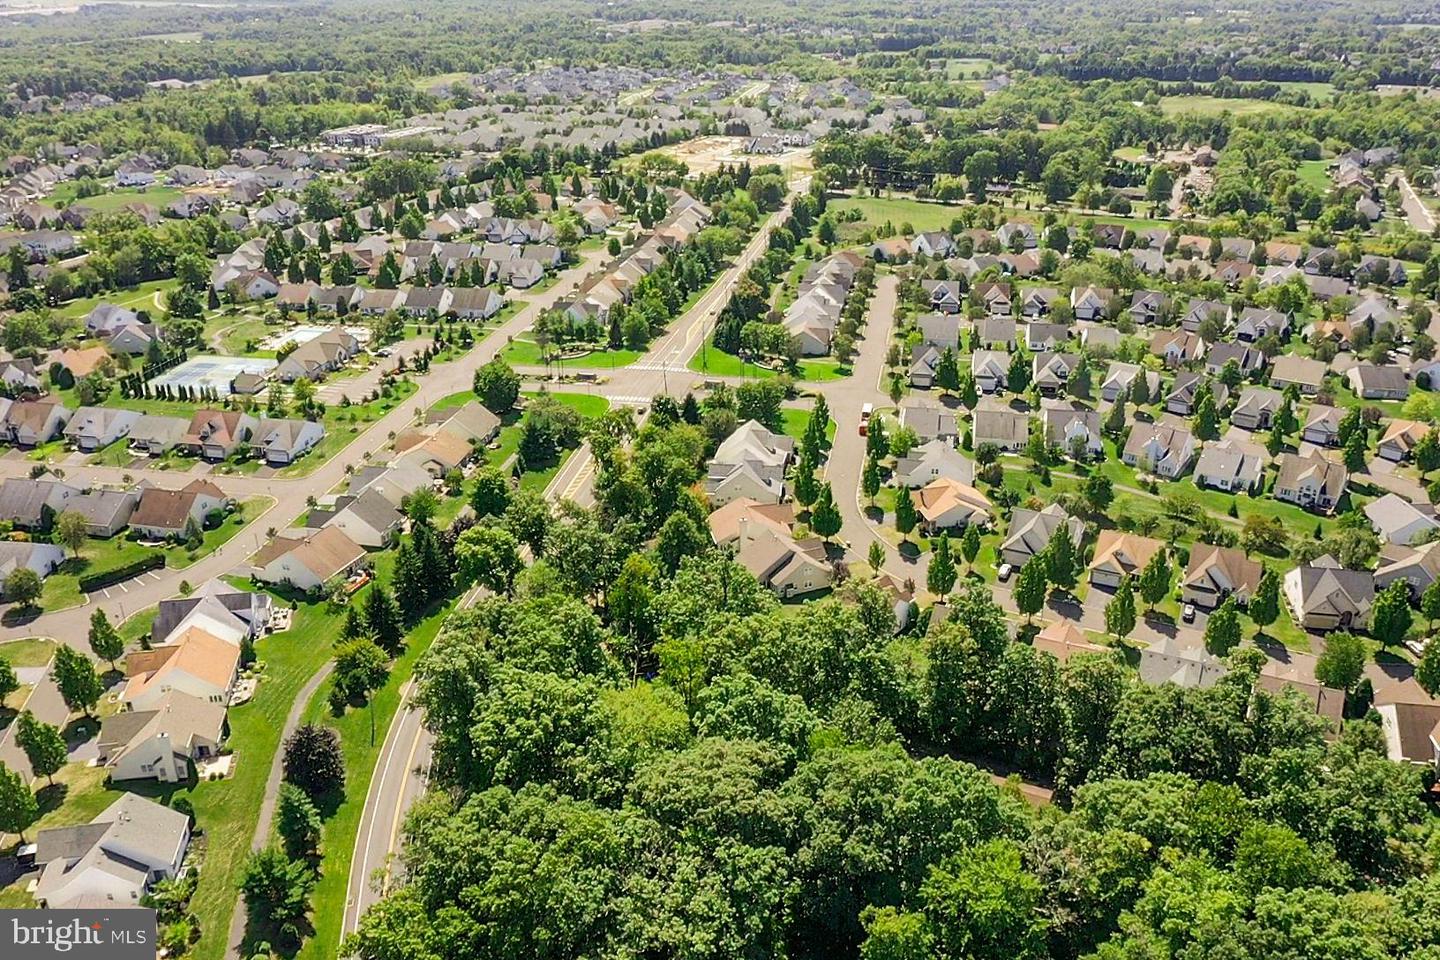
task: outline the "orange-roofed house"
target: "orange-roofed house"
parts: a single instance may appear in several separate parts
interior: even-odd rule
[[[1056,620],[1045,626],[1034,638],[1032,642],[1034,648],[1048,653],[1054,656],[1063,664],[1072,656],[1081,653],[1111,653],[1111,649],[1088,641],[1083,632],[1074,622],[1067,620]]]
[[[1099,535],[1094,555],[1088,569],[1092,585],[1116,588],[1126,575],[1138,575],[1155,554],[1166,548],[1161,541],[1116,530],[1103,530]]]
[[[226,704],[238,673],[241,647],[193,625],[172,638],[171,642],[163,646],[133,652],[126,659],[126,682],[120,698],[128,710],[154,710],[170,691],[178,691],[207,702]]]
[[[252,559],[253,575],[262,582],[279,585],[286,584],[303,591],[319,590],[328,582],[348,575],[359,568],[367,552],[338,527],[327,526],[302,537],[277,537],[265,545]]]
[[[949,529],[961,529],[973,523],[984,526],[992,520],[993,508],[989,500],[975,488],[947,477],[941,477],[913,492],[912,496],[926,534]]]

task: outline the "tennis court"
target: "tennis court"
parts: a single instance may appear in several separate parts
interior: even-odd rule
[[[210,356],[197,356],[186,361],[150,381],[152,387],[168,387],[172,389],[198,389],[208,387],[223,395],[229,394],[232,381],[242,373],[266,375],[278,365],[276,360],[269,358],[245,358]]]

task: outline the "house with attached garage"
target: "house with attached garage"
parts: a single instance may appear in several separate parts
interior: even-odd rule
[[[1240,428],[1252,431],[1270,429],[1275,416],[1280,412],[1284,401],[1283,394],[1273,389],[1248,385],[1242,390],[1230,417],[1231,423]]]
[[[141,537],[158,540],[183,538],[191,525],[203,530],[207,519],[213,513],[227,511],[233,502],[211,481],[198,477],[177,491],[147,485],[141,490],[139,502],[130,519],[130,525]]]
[[[766,530],[782,538],[790,538],[795,520],[793,504],[776,504],[760,503],[740,498],[709,514],[708,523],[713,540],[718,547],[730,547],[736,545],[743,536]]]
[[[205,409],[196,413],[175,446],[182,453],[189,456],[198,456],[211,461],[221,461],[245,448],[258,426],[258,419],[241,411]]]
[[[1383,541],[1390,544],[1409,545],[1424,537],[1431,536],[1440,526],[1435,517],[1433,507],[1427,503],[1424,511],[1392,492],[1365,505],[1363,511]]]
[[[954,411],[944,407],[907,403],[902,405],[899,414],[900,426],[912,429],[922,443],[938,439],[953,443],[957,439],[959,431],[957,419]]]
[[[921,285],[932,310],[945,314],[959,314],[963,304],[963,293],[960,282],[955,280],[924,280]]]
[[[86,531],[89,536],[107,538],[117,535],[127,526],[138,505],[140,495],[132,490],[114,490],[96,489],[71,499],[66,506],[67,511],[80,514],[86,521]]]
[[[1122,461],[1140,471],[1173,480],[1184,474],[1194,459],[1197,447],[1196,441],[1188,429],[1161,423],[1154,424],[1136,423],[1132,428],[1122,452]]]
[[[1205,356],[1204,370],[1212,375],[1219,375],[1229,363],[1233,362],[1243,376],[1248,376],[1253,372],[1262,368],[1267,361],[1263,353],[1259,350],[1241,343],[1220,343],[1209,346]]]
[[[986,317],[978,320],[975,326],[975,346],[977,350],[1007,351],[1017,344],[1017,325],[1015,320],[995,317]]]
[[[1156,334],[1150,341],[1150,352],[1163,360],[1168,367],[1175,368],[1202,358],[1206,351],[1206,344],[1198,335],[1182,330],[1167,330]]]
[[[1309,408],[1302,429],[1302,440],[1313,445],[1330,447],[1339,446],[1339,427],[1344,417],[1345,411],[1335,407],[1317,404]]]
[[[1366,627],[1374,600],[1374,578],[1370,570],[1347,570],[1331,556],[1325,555],[1308,564],[1295,567],[1285,574],[1282,581],[1283,595],[1295,623],[1306,630],[1323,631]]]
[[[454,313],[457,317],[468,320],[487,319],[495,315],[506,303],[505,296],[488,287],[457,287],[451,289],[451,300],[449,311]]]
[[[1255,307],[1245,307],[1236,322],[1235,333],[1238,340],[1249,343],[1253,343],[1272,333],[1283,338],[1290,331],[1291,323],[1289,316],[1278,311]]]
[[[126,710],[153,710],[171,691],[178,691],[217,705],[226,705],[238,674],[241,651],[238,643],[216,635],[197,625],[176,632],[162,645],[130,652],[125,659],[126,681],[120,693],[120,700]]]
[[[1078,450],[1086,457],[1098,456],[1103,453],[1103,445],[1099,413],[1080,404],[1061,400],[1044,400],[1042,404],[1042,424],[1047,444],[1067,455],[1074,456]]]
[[[274,375],[285,383],[304,378],[315,380],[345,365],[360,352],[359,340],[344,327],[334,326],[317,336],[299,345],[277,364]]]
[[[70,501],[81,494],[81,489],[56,480],[29,478],[9,478],[0,483],[0,520],[8,521],[17,528],[28,530],[36,530],[46,526],[50,518],[66,509]]]
[[[394,543],[402,531],[405,518],[399,506],[378,489],[367,488],[356,495],[345,495],[337,498],[331,510],[312,511],[308,521],[311,526],[335,527],[341,530],[357,544],[368,549],[382,549]]]
[[[1227,439],[1205,445],[1197,460],[1194,475],[1197,486],[1217,489],[1233,493],[1244,493],[1255,494],[1261,490],[1264,482],[1265,452],[1263,448]]]
[[[0,437],[14,445],[24,447],[35,447],[54,439],[59,436],[72,416],[72,411],[59,402],[50,400],[26,400],[10,403],[0,422]]]
[[[903,457],[898,459],[892,476],[895,483],[903,488],[916,488],[941,478],[954,480],[962,484],[974,486],[974,462],[956,449],[951,442],[945,439],[934,439],[913,448]]]
[[[1288,354],[1274,358],[1269,377],[1271,385],[1282,390],[1294,384],[1302,395],[1312,395],[1318,392],[1324,381],[1326,366],[1322,361]]]
[[[38,905],[52,909],[104,906],[109,909],[137,907],[155,882],[180,875],[190,839],[190,818],[186,813],[163,806],[136,793],[123,793],[89,823],[40,830],[36,837],[36,864],[40,872],[33,895]]]
[[[997,400],[988,397],[982,399],[973,412],[973,445],[977,448],[986,444],[991,444],[1003,451],[1017,451],[1024,448],[1028,440],[1030,425],[1028,413],[1011,407]]]
[[[930,231],[917,234],[911,242],[911,251],[917,255],[924,255],[931,258],[947,258],[953,255],[956,250],[955,243],[949,233],[942,231]]]
[[[1222,407],[1229,397],[1229,389],[1221,382],[1201,373],[1183,371],[1178,374],[1166,399],[1165,408],[1167,412],[1183,416],[1191,416],[1199,400],[1202,387],[1209,389],[1217,407]]]
[[[752,573],[760,583],[782,599],[800,596],[830,587],[834,581],[834,568],[827,558],[823,542],[818,538],[795,539],[788,533],[781,533],[769,526],[751,522],[741,524],[735,541],[736,561]]]
[[[1136,364],[1115,361],[1110,363],[1100,387],[1100,393],[1103,400],[1112,403],[1122,396],[1128,398],[1136,378],[1143,375],[1145,379],[1147,397],[1154,396],[1159,387],[1161,378],[1158,372],[1148,370]]]
[[[1129,311],[1130,319],[1137,325],[1146,325],[1160,322],[1169,315],[1170,307],[1170,298],[1162,292],[1146,290],[1138,290],[1133,293]]]
[[[1371,364],[1359,364],[1347,371],[1346,376],[1350,386],[1357,396],[1366,399],[1401,400],[1406,398],[1409,388],[1409,382],[1404,372],[1399,366],[1391,365],[1379,366]]]
[[[908,372],[908,376],[911,386],[920,389],[928,389],[933,386],[936,373],[940,363],[941,354],[934,346],[921,343],[912,347],[912,357]]]
[[[146,779],[166,783],[184,783],[190,778],[190,763],[217,756],[226,733],[226,705],[208,700],[203,700],[179,691],[172,691],[163,695],[151,709],[126,711],[103,718],[97,742],[97,764],[109,769],[111,780],[118,781]]]
[[[1071,376],[1080,364],[1081,358],[1078,354],[1064,353],[1036,352],[1032,358],[1032,380],[1042,396],[1053,397],[1063,393]]]
[[[1087,568],[1091,585],[1112,589],[1117,588],[1125,575],[1136,576],[1149,562],[1154,555],[1166,549],[1164,543],[1154,539],[1113,529],[1106,529],[1099,532],[1093,558]]]
[[[133,425],[129,432],[129,447],[132,452],[154,457],[160,456],[178,444],[188,431],[189,425],[183,418],[158,415],[142,415]]]
[[[738,427],[718,448],[708,465],[705,488],[712,507],[718,507],[736,499],[744,498],[762,502],[779,502],[786,496],[785,472],[794,454],[794,438],[773,433],[756,421],[750,420]]]
[[[256,580],[273,585],[288,585],[296,589],[308,592],[322,589],[328,583],[346,577],[360,568],[365,561],[366,551],[337,527],[328,526],[318,530],[286,531],[266,544],[251,558],[252,574]]]
[[[308,420],[262,418],[251,439],[251,448],[256,456],[272,466],[280,466],[292,463],[318,444],[325,437],[325,429],[320,423]]]
[[[989,316],[1002,316],[1009,317],[1012,313],[1012,289],[1010,283],[998,282],[986,282],[978,284],[974,289],[973,295]]]
[[[1025,337],[1027,349],[1033,351],[1054,350],[1064,345],[1070,339],[1070,327],[1061,324],[1039,323],[1033,322],[1025,325]]]
[[[1023,290],[1021,296],[1021,315],[1027,319],[1033,320],[1042,318],[1049,315],[1054,304],[1059,298],[1059,291],[1050,287],[1035,287]]]
[[[1348,481],[1348,473],[1343,465],[1318,456],[1301,456],[1297,454],[1281,454],[1277,461],[1278,473],[1272,493],[1276,499],[1294,504],[1306,509],[1327,513],[1333,511],[1344,495]]]
[[[1377,451],[1381,457],[1394,462],[1404,462],[1411,459],[1415,448],[1423,438],[1432,432],[1432,428],[1427,424],[1411,420],[1397,419],[1389,422],[1378,443]]]
[[[130,432],[142,416],[139,412],[108,407],[87,406],[79,408],[64,429],[64,435],[67,441],[81,451],[92,452],[107,446],[128,436]]]
[[[1209,318],[1214,317],[1228,327],[1231,321],[1232,315],[1231,308],[1223,302],[1203,299],[1190,302],[1186,307],[1181,317],[1181,328],[1190,333],[1198,333],[1201,324]]]
[[[923,345],[932,346],[939,350],[949,349],[958,350],[960,345],[960,337],[959,318],[939,313],[932,313],[917,317],[915,322]]]
[[[1183,601],[1208,610],[1218,606],[1226,599],[1232,596],[1241,607],[1247,605],[1257,586],[1264,571],[1261,564],[1248,558],[1244,552],[1233,548],[1198,543],[1191,551],[1186,571],[1181,581],[1181,593]]]
[[[900,495],[912,496],[924,533],[931,535],[943,530],[963,529],[973,524],[983,527],[989,524],[994,516],[994,508],[988,499],[976,488],[941,476],[915,491],[902,491]]]
[[[48,392],[32,359],[11,359],[0,361],[0,380],[13,396],[25,395],[40,396]]]
[[[15,570],[23,568],[31,570],[43,580],[56,570],[65,560],[64,548],[54,544],[23,541],[6,541],[0,541],[0,582]]]
[[[982,393],[991,394],[1001,392],[1007,385],[1010,360],[1010,354],[1002,351],[980,350],[973,353],[971,367],[977,390]]]
[[[1068,530],[1072,543],[1078,548],[1084,543],[1085,527],[1082,519],[1071,517],[1060,505],[1051,503],[1039,511],[1018,507],[1013,510],[1007,534],[998,551],[1001,562],[1009,563],[1018,569],[1031,559],[1043,553],[1062,527]]]
[[[1106,288],[1092,286],[1076,287],[1071,290],[1070,301],[1074,318],[1081,321],[1094,321],[1104,319],[1107,315],[1109,304],[1114,296],[1114,291]]]

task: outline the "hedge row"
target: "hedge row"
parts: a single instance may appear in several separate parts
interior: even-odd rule
[[[124,565],[107,570],[82,576],[78,580],[79,589],[86,593],[98,590],[131,578],[137,575],[166,565],[165,554],[157,551]]]

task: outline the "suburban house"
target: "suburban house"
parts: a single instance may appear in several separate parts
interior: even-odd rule
[[[959,318],[936,313],[919,316],[915,322],[921,337],[921,345],[933,347],[938,351],[946,349],[958,350],[960,345]]]
[[[751,535],[756,531],[767,530],[779,537],[790,538],[794,522],[794,509],[792,504],[761,503],[743,498],[729,503],[710,514],[708,522],[712,538],[718,547],[730,547],[738,544],[742,537]]]
[[[1282,337],[1290,331],[1290,318],[1285,314],[1269,309],[1254,307],[1245,307],[1236,322],[1235,335],[1238,340],[1248,343],[1253,343],[1272,333]]]
[[[361,566],[366,556],[365,549],[353,541],[339,527],[327,526],[317,531],[302,530],[299,536],[279,536],[264,545],[251,559],[252,573],[256,580],[274,585],[286,585],[307,592],[320,589],[327,583],[350,574]]]
[[[223,512],[230,507],[231,501],[216,485],[207,479],[197,478],[176,491],[148,485],[141,490],[138,504],[130,517],[130,525],[141,537],[158,540],[183,538],[190,526],[203,530],[208,516],[215,511]]]
[[[96,489],[71,498],[65,506],[66,511],[80,514],[86,521],[86,531],[89,536],[105,538],[115,536],[127,526],[139,503],[140,495],[132,490],[117,490]]]
[[[183,418],[158,415],[142,415],[131,427],[129,433],[129,447],[131,451],[153,457],[161,456],[178,444],[188,431],[189,425]]]
[[[1353,367],[1346,373],[1347,381],[1357,396],[1366,399],[1401,400],[1406,398],[1409,388],[1409,382],[1403,370],[1395,365],[1378,366],[1373,364],[1363,363]]]
[[[1082,456],[1099,456],[1103,451],[1103,445],[1099,412],[1079,404],[1066,401],[1042,401],[1042,424],[1047,444],[1072,457],[1078,449]]]
[[[1165,549],[1165,544],[1154,539],[1113,529],[1106,529],[1099,532],[1093,558],[1088,567],[1089,578],[1092,585],[1113,589],[1118,587],[1122,579],[1128,575],[1138,575],[1155,554]]]
[[[1114,648],[1109,648],[1087,641],[1082,630],[1069,620],[1056,620],[1048,624],[1033,637],[1032,646],[1037,650],[1053,656],[1063,664],[1073,656],[1079,654],[1099,654],[1105,656],[1114,656]]]
[[[901,406],[899,414],[899,424],[912,430],[922,443],[937,440],[956,441],[959,431],[955,412],[945,407],[924,405],[913,403],[906,403]]]
[[[1032,322],[1025,325],[1025,340],[1027,349],[1033,352],[1057,350],[1069,341],[1071,328],[1062,324]]]
[[[1195,456],[1197,445],[1192,433],[1187,428],[1158,423],[1148,424],[1137,422],[1132,428],[1122,453],[1123,462],[1143,472],[1171,479],[1179,478],[1188,469]]]
[[[1209,346],[1205,356],[1204,370],[1211,375],[1220,375],[1227,365],[1233,362],[1235,366],[1243,376],[1248,376],[1265,365],[1267,361],[1263,352],[1256,348],[1240,343],[1220,343]]]
[[[8,478],[0,482],[0,520],[8,521],[17,528],[35,530],[46,526],[50,518],[66,509],[70,501],[81,494],[80,489],[56,480],[33,478]]]
[[[97,743],[100,764],[110,769],[113,781],[152,779],[164,783],[180,783],[189,780],[189,763],[215,756],[226,734],[226,704],[203,700],[173,689],[160,697],[151,709],[125,711],[103,718]]]
[[[40,830],[36,838],[36,865],[41,870],[34,893],[37,904],[52,909],[137,907],[154,882],[179,875],[190,840],[190,816],[133,793],[124,793],[88,823]]]
[[[983,398],[972,413],[972,445],[977,448],[989,443],[1004,451],[1017,451],[1024,448],[1028,440],[1030,424],[1028,413],[1017,410],[997,400],[989,398]]]
[[[198,626],[191,626],[172,635],[164,645],[130,652],[125,661],[126,682],[120,694],[121,702],[130,710],[155,709],[170,691],[178,691],[221,706],[228,704],[230,692],[237,676],[241,652],[239,646]]]
[[[0,420],[0,437],[13,445],[24,447],[34,447],[54,439],[59,435],[72,416],[71,411],[59,402],[50,400],[22,400],[10,404]]]
[[[0,582],[16,569],[25,568],[30,569],[43,579],[56,570],[65,560],[64,548],[54,544],[25,541],[0,540]]]
[[[63,431],[66,439],[81,451],[90,452],[96,451],[127,436],[142,416],[139,412],[109,407],[83,406],[78,408]]]
[[[1143,374],[1145,381],[1147,398],[1154,395],[1160,384],[1160,376],[1158,372],[1152,371],[1135,364],[1116,361],[1110,363],[1100,387],[1101,398],[1107,402],[1113,402],[1122,397],[1128,397],[1133,387],[1134,381]]]
[[[1338,446],[1339,440],[1338,436],[1340,424],[1344,416],[1344,411],[1335,407],[1316,404],[1309,408],[1302,430],[1302,440],[1313,445],[1330,447]]]
[[[978,350],[973,353],[971,367],[977,390],[982,393],[991,394],[999,392],[1007,386],[1010,361],[1010,354],[1002,351]]]
[[[262,458],[270,466],[280,466],[292,463],[318,444],[325,435],[325,429],[320,423],[308,420],[262,418],[250,441],[255,456]]]
[[[274,374],[280,381],[291,382],[302,378],[317,379],[343,366],[356,356],[360,349],[358,339],[341,325],[331,327],[321,334],[301,344],[278,362]]]
[[[1137,326],[1158,323],[1168,315],[1170,308],[1169,296],[1157,291],[1137,290],[1133,292],[1129,312],[1130,318]]]
[[[197,412],[192,418],[185,432],[175,444],[179,451],[189,456],[198,456],[211,461],[223,460],[245,448],[258,426],[258,419],[241,411],[205,409]]]
[[[756,421],[750,420],[740,426],[720,444],[708,466],[705,488],[712,507],[722,506],[732,500],[743,498],[774,503],[785,498],[785,471],[794,453],[794,438],[773,433]]]
[[[1398,579],[1408,582],[1413,597],[1418,598],[1436,579],[1440,579],[1440,541],[1433,541],[1414,547],[1395,545],[1382,548],[1379,566],[1374,575],[1375,590],[1382,591]]]
[[[1181,326],[1184,331],[1191,333],[1198,333],[1201,324],[1212,318],[1216,319],[1226,327],[1230,325],[1232,314],[1230,307],[1222,302],[1204,299],[1192,301],[1188,304],[1181,318]]]
[[[906,495],[912,496],[924,532],[929,535],[942,530],[962,529],[972,524],[986,526],[993,518],[994,508],[988,499],[975,488],[952,479],[941,477]]]
[[[1248,558],[1244,552],[1233,548],[1197,543],[1191,550],[1188,566],[1181,582],[1181,599],[1204,609],[1212,609],[1232,595],[1241,606],[1247,605],[1264,571],[1261,564]]]
[[[405,517],[399,506],[378,489],[368,487],[356,495],[347,495],[337,498],[333,509],[328,511],[311,511],[310,526],[335,527],[343,531],[355,543],[368,549],[381,549],[393,544],[403,529]]]
[[[942,355],[937,348],[931,345],[920,343],[912,347],[912,360],[908,370],[909,381],[912,387],[919,389],[927,389],[932,388]]]
[[[1334,510],[1346,489],[1348,473],[1342,464],[1336,463],[1319,456],[1303,457],[1297,454],[1282,454],[1278,459],[1278,475],[1272,492],[1276,499],[1295,504],[1306,509],[1327,512]]]
[[[185,626],[197,621],[194,615],[201,614],[211,626],[229,621],[232,628],[240,630],[239,636],[257,637],[266,632],[270,625],[274,607],[270,594],[238,589],[219,579],[213,579],[203,584],[187,596],[170,598],[160,601],[156,616],[150,628],[153,642],[162,643]]]
[[[1194,472],[1195,481],[1198,486],[1238,493],[1256,494],[1263,487],[1266,458],[1264,449],[1229,439],[1216,442],[1207,444],[1200,454]]]
[[[1008,358],[1007,351],[1015,346],[1017,341],[1017,324],[1013,319],[990,317],[984,317],[975,322],[975,345],[978,350],[996,350]]]
[[[1433,429],[1429,425],[1411,420],[1397,419],[1389,422],[1377,445],[1377,451],[1380,456],[1395,463],[1411,460],[1415,446]]]
[[[1305,630],[1324,631],[1366,626],[1374,599],[1375,583],[1371,572],[1344,569],[1333,557],[1325,555],[1310,563],[1289,570],[1283,577],[1283,594],[1295,622]]]
[[[1071,375],[1079,365],[1081,359],[1078,354],[1064,353],[1038,352],[1032,356],[1032,381],[1043,396],[1054,397],[1063,392]]]
[[[1271,367],[1269,380],[1272,386],[1282,391],[1293,383],[1303,395],[1312,395],[1318,392],[1324,380],[1326,365],[1321,361],[1309,358],[1287,354],[1275,357]]]
[[[1391,544],[1410,545],[1423,536],[1432,535],[1433,531],[1440,530],[1440,524],[1428,502],[1424,511],[1391,491],[1383,496],[1365,505],[1363,511],[1383,541]]]
[[[1082,520],[1070,516],[1057,504],[1052,503],[1038,511],[1020,507],[1013,510],[1006,538],[1001,543],[998,551],[1001,562],[1009,563],[1018,568],[1045,550],[1062,526],[1068,529],[1073,544],[1078,548],[1084,541],[1085,527]]]
[[[767,528],[752,529],[746,526],[736,542],[736,560],[753,574],[761,584],[784,600],[831,587],[834,577],[833,568],[826,557],[823,542],[816,537],[798,541]]]
[[[1089,321],[1104,319],[1110,302],[1114,295],[1112,290],[1092,286],[1072,288],[1070,300],[1073,315],[1076,320]]]
[[[1247,386],[1240,394],[1230,418],[1232,424],[1243,429],[1253,431],[1270,429],[1273,419],[1283,406],[1283,394],[1273,389],[1255,386]]]
[[[1176,375],[1170,392],[1165,399],[1165,408],[1168,412],[1183,416],[1191,416],[1195,411],[1202,387],[1208,388],[1215,402],[1217,408],[1223,406],[1229,395],[1229,391],[1225,384],[1202,373],[1182,371]]]
[[[1432,768],[1440,764],[1440,704],[1430,697],[1415,683],[1394,683],[1376,692],[1374,709],[1379,713],[1388,759],[1398,763],[1410,763]]]
[[[1199,359],[1205,355],[1206,344],[1197,334],[1182,330],[1165,330],[1155,334],[1150,341],[1150,352],[1161,358],[1167,366],[1174,368]]]
[[[1211,688],[1229,672],[1225,662],[1198,645],[1188,645],[1180,638],[1166,637],[1141,650],[1138,670],[1141,681],[1149,685],[1173,684],[1185,688]],[[1255,686],[1271,694],[1299,695],[1315,713],[1324,719],[1331,730],[1338,730],[1341,722],[1344,700],[1344,692],[1318,684],[1314,676],[1314,659],[1303,654],[1289,654],[1287,661],[1268,660],[1262,667]]]
[[[974,485],[974,461],[963,455],[946,439],[935,439],[912,448],[906,456],[898,459],[892,477],[898,485],[907,488],[921,487],[939,478],[951,479],[966,485]]]

